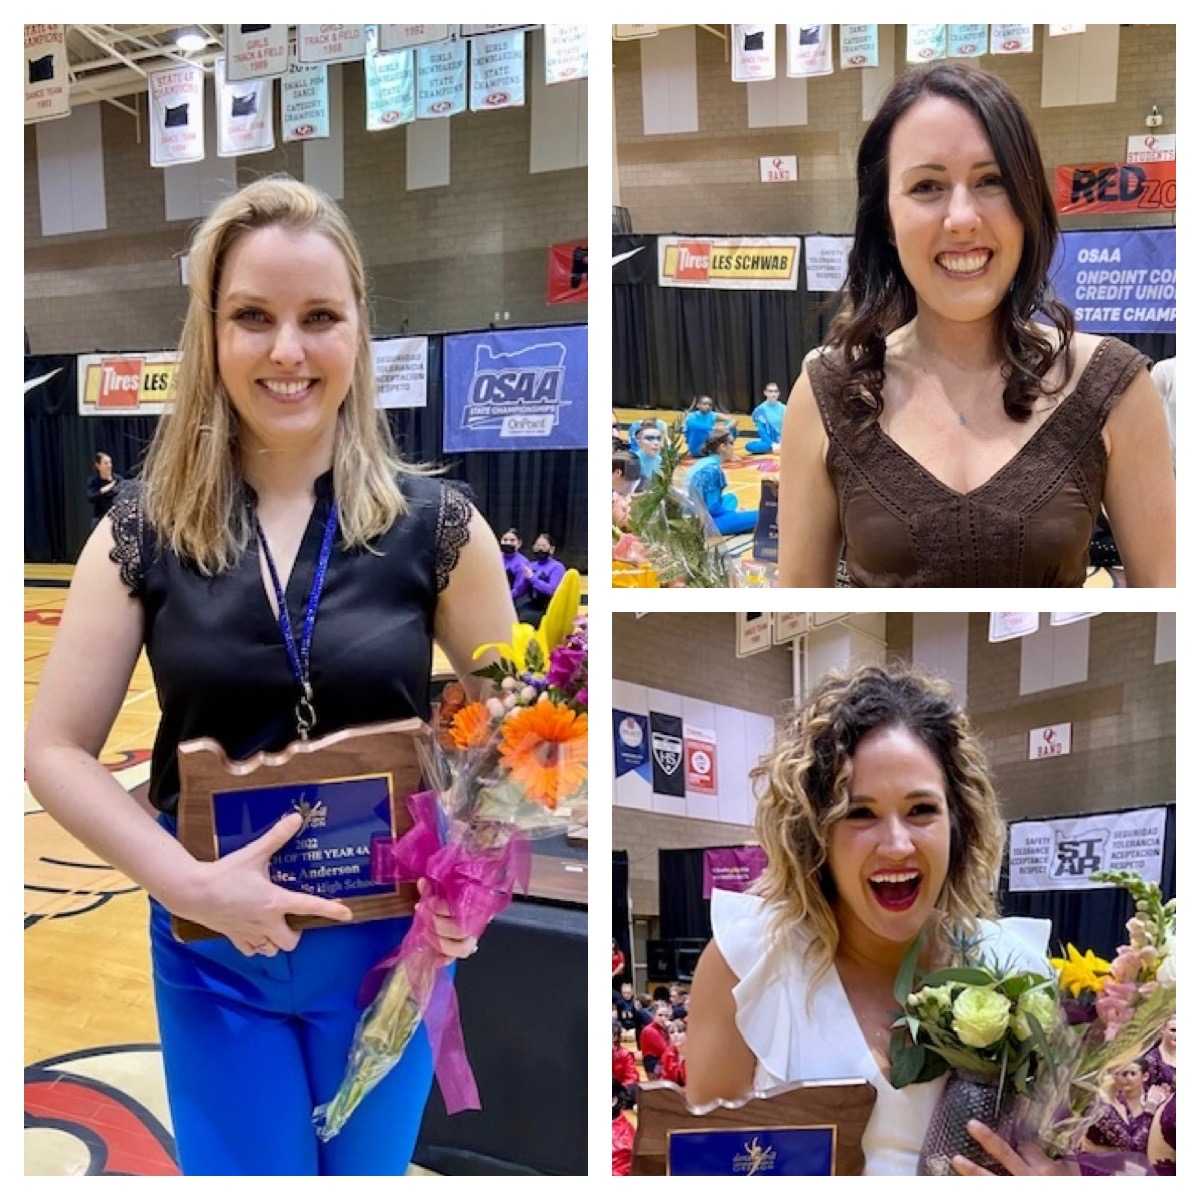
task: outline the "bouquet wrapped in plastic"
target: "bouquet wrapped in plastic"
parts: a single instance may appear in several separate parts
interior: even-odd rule
[[[511,643],[479,646],[475,658],[496,649],[500,660],[477,672],[498,685],[490,699],[468,704],[461,693],[441,710],[439,737],[426,747],[425,774],[431,788],[408,799],[414,826],[399,840],[379,839],[372,847],[372,878],[382,881],[424,881],[424,900],[399,948],[369,971],[358,997],[365,1010],[358,1022],[343,1080],[334,1098],[314,1110],[314,1125],[323,1141],[335,1137],[370,1090],[396,1065],[423,1020],[430,1040],[438,1081],[448,1113],[481,1107],[464,1046],[454,990],[443,964],[433,917],[434,904],[443,901],[465,935],[476,937],[528,882],[531,840],[563,832],[572,813],[578,818],[587,800],[587,619],[578,617],[581,577],[571,569],[564,576],[538,629],[515,624]]]

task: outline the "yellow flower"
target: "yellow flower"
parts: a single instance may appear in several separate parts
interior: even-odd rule
[[[574,795],[587,778],[587,715],[576,713],[565,706],[544,699],[531,707],[514,710],[502,727],[501,761],[532,801],[554,811],[559,802]]]
[[[571,632],[578,612],[581,590],[581,578],[578,571],[573,568],[565,572],[537,629],[528,624],[518,623],[512,626],[511,643],[487,643],[476,648],[473,655],[476,660],[491,650],[496,650],[502,659],[513,663],[519,674],[534,669],[529,663],[529,646],[536,645],[540,651],[540,663],[536,669],[543,674],[548,669],[550,652],[564,641]]]
[[[1078,997],[1081,991],[1086,989],[1099,993],[1103,986],[1103,977],[1111,972],[1111,963],[1095,955],[1090,949],[1082,956],[1073,944],[1068,943],[1067,950],[1068,958],[1049,958],[1050,963],[1059,974],[1059,983],[1061,988],[1070,990],[1073,997]]]
[[[527,665],[527,654],[530,644],[537,644],[542,651],[543,667],[548,658],[542,639],[532,626],[524,623],[513,623],[510,643],[493,642],[481,645],[474,650],[473,658],[478,659],[491,650],[496,650],[502,659],[512,663],[518,673],[523,673],[529,669]]]

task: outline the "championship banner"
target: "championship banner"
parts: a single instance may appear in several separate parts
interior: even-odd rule
[[[273,150],[275,146],[272,97],[273,80],[254,80],[231,84],[226,82],[224,74],[224,57],[215,59],[216,101],[218,132],[218,157],[231,157]]]
[[[681,718],[651,711],[650,716],[652,765],[653,778],[652,789],[657,795],[670,796],[682,799],[685,795],[685,782],[683,766],[683,727]]]
[[[1176,210],[1176,178],[1174,161],[1115,164],[1108,163],[1061,166],[1056,168],[1056,208],[1059,213],[1089,215],[1101,213],[1162,212]]]
[[[1036,633],[1040,623],[1040,614],[1036,612],[1029,613],[1019,612],[991,612],[989,624],[989,642],[994,643],[1023,637]]]
[[[24,122],[29,123],[68,117],[71,110],[65,32],[62,24],[29,24],[24,26]]]
[[[205,156],[204,117],[204,70],[198,66],[180,66],[149,73],[147,81],[148,87],[151,166],[164,167],[203,160]]]
[[[1034,49],[1034,24],[992,24],[990,28],[991,35],[990,44],[990,52],[994,55],[1000,55],[1018,53],[1032,53]]]
[[[176,351],[146,353],[80,355],[77,360],[77,389],[79,414],[85,416],[121,416],[160,415],[167,411],[171,399],[179,357]]]
[[[377,392],[376,408],[424,408],[427,404],[427,383],[428,339],[425,335],[371,341]]]
[[[1131,229],[1119,231],[1071,231],[1063,233],[1052,267],[1051,280],[1054,296],[1073,311],[1077,328],[1091,333],[1176,333],[1176,230],[1172,229]]]
[[[758,846],[746,846],[709,849],[705,850],[703,857],[703,872],[702,895],[705,900],[709,900],[713,890],[744,892],[765,870],[767,862],[765,850]]]
[[[717,763],[715,730],[685,724],[684,731],[685,782],[686,791],[708,795],[717,795]]]
[[[958,25],[950,24],[948,28],[948,58],[964,58],[981,57],[988,51],[988,24],[966,24]]]
[[[460,40],[432,46],[421,46],[416,49],[416,105],[418,118],[435,118],[455,115],[466,110],[467,43]]]
[[[587,326],[575,325],[448,336],[443,342],[444,371],[443,447],[446,452],[559,450],[587,448]]]
[[[445,41],[450,38],[453,27],[447,24],[435,25],[431,24],[417,25],[383,24],[378,26],[379,32],[378,51],[387,52]]]
[[[906,61],[910,63],[922,63],[946,58],[947,28],[946,24],[911,23],[906,25]]]
[[[533,27],[528,24],[461,24],[460,29],[461,38],[468,38],[510,30],[523,30]]]
[[[801,240],[797,237],[684,237],[671,235],[658,237],[658,281],[660,286],[669,287],[717,288],[729,290],[796,290],[798,286],[798,269]]]
[[[848,259],[854,238],[846,236],[811,235],[804,238],[804,250],[807,290],[811,292],[839,292],[844,283],[848,267]]]
[[[773,80],[776,74],[775,51],[775,26],[760,24],[733,24],[732,29],[732,81],[742,83],[758,81]]]
[[[295,55],[294,45],[289,40],[287,25],[261,24],[242,25],[228,23],[225,27],[225,45],[228,81],[233,82],[284,76],[289,71],[291,62]]]
[[[588,297],[588,241],[584,238],[577,241],[555,244],[549,248],[547,267],[547,304],[586,302]]]
[[[618,779],[627,772],[634,771],[647,781],[651,783],[650,752],[650,740],[647,716],[613,708],[612,713],[614,756],[614,777]]]
[[[524,69],[525,57],[525,35],[522,30],[484,35],[470,39],[470,107],[472,111],[484,111],[525,105]]]
[[[790,25],[786,25],[787,63],[786,73],[788,78],[816,77],[833,74],[832,47],[832,25]]]
[[[366,51],[365,25],[359,24],[335,25],[313,25],[299,24],[298,29],[298,50],[300,61],[307,64],[351,61],[363,58]]]
[[[845,69],[875,67],[879,66],[878,53],[878,26],[873,24],[843,24],[839,27],[839,36],[840,68]]]
[[[584,24],[546,24],[543,31],[545,76],[544,81],[547,86],[573,80],[588,78],[588,26]]]
[[[299,62],[293,43],[288,72],[281,80],[281,121],[284,143],[330,137],[327,67],[323,64],[307,65]]]
[[[376,49],[378,26],[367,25],[367,52],[364,59],[366,94],[366,127],[368,131],[379,131],[414,122],[416,115],[414,52],[410,48],[383,53]]]
[[[1166,808],[1160,807],[1055,820],[1018,822],[1010,825],[1009,870],[1009,891],[1083,890],[1116,885],[1094,883],[1089,876],[1097,870],[1133,870],[1147,882],[1161,884],[1165,842]]]

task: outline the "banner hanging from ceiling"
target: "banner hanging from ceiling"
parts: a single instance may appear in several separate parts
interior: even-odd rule
[[[441,42],[448,40],[456,27],[448,24],[415,24],[411,25],[391,24],[380,24],[379,29],[379,42],[378,49],[382,52],[387,52]]]
[[[151,166],[161,168],[203,160],[205,156],[204,113],[204,71],[198,65],[173,67],[149,73],[147,81],[148,86]]]
[[[380,53],[376,48],[377,26],[367,25],[367,51],[364,61],[366,88],[366,126],[369,131],[385,130],[414,122],[416,114],[414,51],[409,48]]]
[[[310,25],[300,24],[298,28],[298,47],[300,61],[308,64],[341,62],[362,59],[366,51],[365,25],[359,24],[335,25]]]
[[[287,25],[259,24],[241,25],[225,25],[225,44],[228,82],[285,76],[295,52],[289,39]]]
[[[273,150],[275,146],[273,102],[273,79],[251,80],[229,84],[224,76],[225,59],[220,57],[215,60],[217,127],[217,152],[219,157],[234,157]]]
[[[70,116],[70,90],[64,25],[29,24],[24,26],[24,119],[27,124]]]
[[[328,69],[324,64],[310,65],[301,63],[296,55],[294,43],[288,73],[281,79],[281,123],[284,142],[289,142],[328,138],[330,134]]]
[[[465,112],[467,97],[467,42],[459,40],[430,46],[421,46],[416,49],[416,116],[421,119],[446,117]]]
[[[588,24],[546,24],[543,31],[544,47],[545,84],[549,85],[587,78],[588,74]]]
[[[525,62],[525,35],[523,31],[492,33],[470,39],[471,70],[470,105],[472,112],[523,106],[525,102],[524,66]]]

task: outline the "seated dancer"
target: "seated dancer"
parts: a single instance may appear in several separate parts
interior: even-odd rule
[[[656,422],[641,423],[637,430],[636,439],[637,449],[635,453],[641,469],[640,489],[644,490],[654,476],[660,472],[662,466],[661,453],[664,435]]]
[[[777,453],[782,439],[782,430],[786,404],[780,400],[780,388],[775,382],[769,382],[763,390],[764,400],[753,410],[751,415],[757,430],[758,437],[747,444],[746,448],[749,453],[756,454]]]
[[[547,533],[543,532],[537,536],[532,549],[532,561],[529,565],[527,578],[528,588],[517,605],[519,619],[537,627],[546,612],[550,601],[566,570],[564,564],[555,557],[556,545]]]
[[[510,594],[515,604],[529,592],[529,584],[530,564],[528,559],[520,553],[522,539],[515,528],[510,528],[501,535],[500,544],[504,566],[510,589]]]
[[[705,455],[692,469],[688,479],[688,492],[706,508],[720,533],[728,535],[754,531],[759,511],[739,509],[736,497],[726,493],[727,480],[721,466],[734,456],[734,437],[733,432],[723,427],[709,439],[704,448]]]
[[[694,400],[685,417],[683,429],[689,455],[694,458],[703,456],[705,444],[712,435],[718,420],[713,399],[706,395],[701,395]]]

